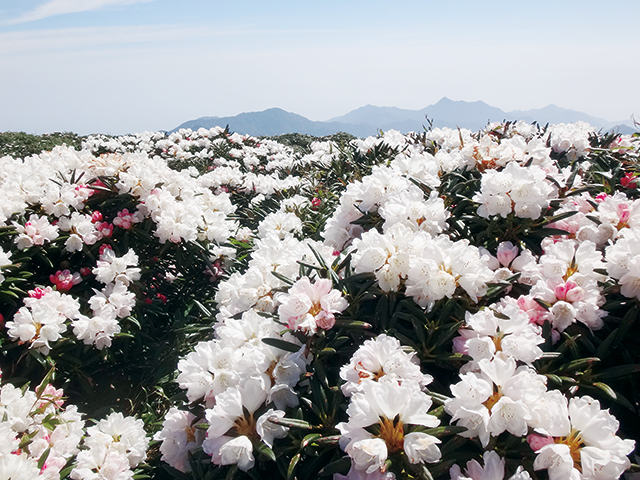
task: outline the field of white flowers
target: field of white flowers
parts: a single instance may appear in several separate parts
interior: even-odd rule
[[[292,135],[270,140],[238,135],[220,128],[109,137],[91,136],[32,155],[19,155],[20,145],[9,145],[0,161],[0,479],[294,479],[599,480],[640,478],[640,238],[640,137],[598,132],[583,123],[545,126],[509,122],[489,124],[483,131],[435,129],[405,135],[392,130],[363,140],[341,135],[321,140]]]

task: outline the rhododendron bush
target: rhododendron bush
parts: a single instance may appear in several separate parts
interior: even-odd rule
[[[434,129],[404,135],[392,130],[367,139],[285,137],[263,140],[219,129],[83,138],[82,149],[60,146],[34,156],[0,158],[0,296],[3,331],[0,340],[0,478],[161,479],[297,478],[360,479],[639,479],[640,401],[640,196],[638,189],[640,137],[597,132],[584,123],[547,126],[509,122],[490,124],[482,131]]]

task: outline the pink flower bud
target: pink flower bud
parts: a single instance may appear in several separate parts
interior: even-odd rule
[[[468,348],[467,343],[465,338],[461,336],[460,336],[453,338],[453,352],[455,353],[468,354]]]
[[[559,300],[566,301],[567,297],[567,292],[578,285],[574,282],[570,280],[565,283],[560,284],[556,287],[554,292],[557,299]]]
[[[617,207],[617,213],[620,220],[620,223],[626,224],[628,221],[630,217],[630,213],[629,206],[626,204],[619,204]]]
[[[518,247],[514,246],[511,242],[502,242],[498,247],[496,256],[501,265],[507,268],[511,263],[519,254]]]
[[[325,311],[321,311],[315,318],[317,327],[324,330],[328,330],[332,328],[335,324],[335,317],[332,313]]]
[[[545,436],[536,434],[529,434],[526,439],[533,451],[536,452],[545,446],[554,443],[554,438],[549,436]]]
[[[113,249],[112,248],[110,245],[106,244],[102,244],[100,247],[99,251],[99,255],[102,256],[105,250],[109,249]]]

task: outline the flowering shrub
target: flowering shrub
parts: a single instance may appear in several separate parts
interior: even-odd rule
[[[437,129],[403,135],[393,130],[368,139],[331,139],[301,144],[237,135],[221,129],[86,138],[80,150],[62,147],[26,158],[2,157],[0,165],[0,297],[4,327],[1,362],[5,375],[0,406],[6,410],[0,471],[68,478],[131,478],[133,474],[164,478],[494,479],[607,479],[640,476],[636,455],[639,437],[640,310],[640,201],[636,185],[640,137],[598,133],[585,124],[549,126],[508,123],[491,124],[481,131]],[[73,407],[61,408],[59,391],[51,386],[30,391],[27,381],[37,384],[59,383]],[[63,449],[51,440],[62,425],[75,432]],[[80,410],[103,420],[85,427]],[[31,395],[22,411],[12,399]]]

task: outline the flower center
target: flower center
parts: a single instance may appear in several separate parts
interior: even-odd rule
[[[494,386],[494,392],[483,404],[489,411],[490,412],[495,404],[496,404],[503,395],[500,387],[498,386]]]
[[[498,352],[502,351],[501,340],[503,339],[504,335],[501,333],[500,333],[493,337],[491,337],[496,349],[496,352]]]
[[[578,266],[575,262],[575,260],[572,260],[571,265],[568,267],[563,279],[565,282],[573,275],[578,271]]]
[[[581,455],[580,450],[584,445],[581,437],[579,432],[573,429],[569,436],[565,437],[558,437],[553,440],[557,444],[565,444],[569,446],[571,456],[574,462],[574,466],[578,471],[582,473],[581,464]]]
[[[253,417],[253,413],[251,413],[248,420],[244,415],[240,417],[235,421],[234,426],[238,436],[245,436],[249,438],[253,438],[257,435],[255,426],[256,423]]]
[[[195,436],[195,427],[188,427],[184,429],[187,435],[187,441],[190,442],[194,442],[196,441]]]
[[[309,312],[313,317],[317,316],[322,310],[322,308],[319,303],[314,302]]]
[[[383,416],[380,423],[381,427],[379,437],[385,441],[388,451],[392,453],[403,449],[404,435],[403,424],[401,420],[390,420]]]

